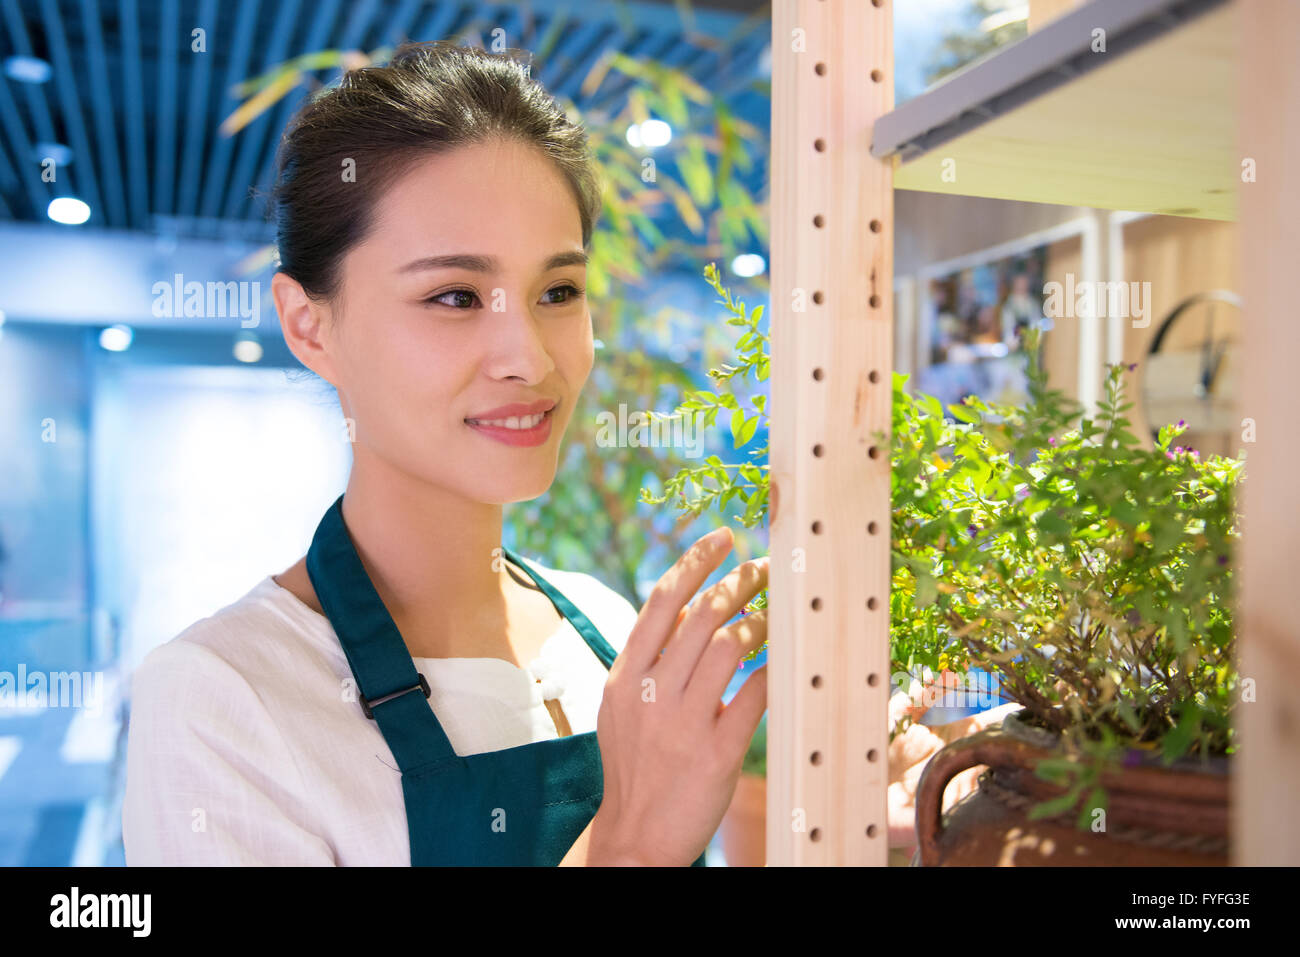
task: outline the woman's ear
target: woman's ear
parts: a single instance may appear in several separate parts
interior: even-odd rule
[[[306,293],[299,282],[280,270],[271,277],[272,294],[283,335],[287,346],[302,364],[338,388],[335,368],[324,338],[327,307],[314,302]]]

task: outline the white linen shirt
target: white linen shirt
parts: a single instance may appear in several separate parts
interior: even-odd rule
[[[330,622],[268,576],[242,597],[147,653],[132,678],[122,830],[127,866],[234,865],[410,865],[410,849],[400,771],[377,724],[362,714],[351,669]],[[458,756],[486,752],[558,737],[543,697],[558,697],[573,734],[594,731],[608,671],[569,621],[564,620],[525,670],[499,658],[413,658],[432,690],[429,702]],[[616,651],[621,652],[638,612],[624,597],[590,575],[550,569],[530,559],[529,563],[587,616]]]

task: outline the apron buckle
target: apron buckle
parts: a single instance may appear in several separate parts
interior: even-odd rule
[[[374,719],[372,707],[412,691],[421,690],[427,700],[432,693],[424,674],[418,672],[418,684],[383,696],[371,702],[363,695],[358,693],[363,712],[368,719]]]

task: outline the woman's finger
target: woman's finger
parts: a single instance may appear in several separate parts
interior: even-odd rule
[[[648,671],[658,659],[661,650],[674,632],[674,626],[684,606],[719,565],[732,547],[733,537],[730,529],[725,526],[702,537],[690,546],[656,583],[642,609],[615,666],[632,668],[638,675]]]
[[[721,745],[728,752],[736,755],[738,764],[742,761],[764,712],[767,708],[767,666],[765,663],[749,677],[716,719],[715,729],[721,740]]]
[[[767,609],[760,609],[716,630],[688,682],[685,694],[688,705],[700,708],[707,713],[716,714],[716,706],[733,678],[741,659],[761,647],[767,636]]]
[[[704,591],[689,607],[668,644],[659,666],[660,682],[671,688],[685,689],[704,651],[715,632],[737,614],[767,583],[769,560],[766,556],[740,564],[717,583]]]

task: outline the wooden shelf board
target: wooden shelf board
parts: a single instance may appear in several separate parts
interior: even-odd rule
[[[991,89],[1012,89],[1019,63],[1024,71],[1040,76],[1045,62],[1073,44],[1087,50],[1093,20],[1114,4],[1093,2],[1042,30],[1050,43],[1032,50],[1037,34],[1001,52],[918,98],[937,97],[929,104],[910,101],[876,125],[873,153],[895,156],[895,188],[1225,220],[1235,219],[1242,160],[1236,146],[1237,15],[1234,3],[1220,3],[1122,53],[994,117],[979,122],[979,103],[962,106],[963,84],[986,103],[999,104]],[[936,144],[944,124],[972,126],[972,115],[979,125]]]

